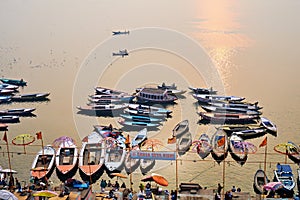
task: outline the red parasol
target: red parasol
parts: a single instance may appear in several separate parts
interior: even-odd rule
[[[142,149],[152,149],[150,150],[154,151],[154,147],[157,147],[155,148],[159,149],[159,147],[163,147],[163,144],[160,140],[156,139],[148,139],[142,143],[141,148]]]
[[[12,144],[20,146],[24,146],[24,154],[26,154],[25,146],[30,144],[34,142],[35,141],[35,137],[29,134],[22,134],[17,136],[12,140]]]

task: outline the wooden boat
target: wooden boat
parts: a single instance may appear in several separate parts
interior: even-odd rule
[[[164,89],[162,90],[168,89],[172,89],[177,90],[177,87],[175,83],[171,84],[172,85],[167,85],[163,82],[162,84],[157,86],[158,89]]]
[[[224,102],[222,101],[231,102],[237,102],[242,101],[246,98],[243,97],[233,96],[215,95],[209,95],[197,94],[193,94],[193,97],[199,101],[200,103],[217,102]]]
[[[187,132],[185,133],[175,140],[177,140],[177,145],[178,143],[177,148],[178,154],[181,155],[185,154],[190,148],[192,144],[192,136],[190,132]]]
[[[19,87],[20,86],[14,85],[3,83],[1,84],[0,85],[0,89],[6,89],[15,90],[16,91]]]
[[[196,94],[216,94],[217,92],[217,91],[212,89],[212,87],[208,89],[209,88],[201,88],[189,87],[190,91],[191,90]]]
[[[118,123],[124,126],[126,126],[130,128],[134,128],[135,127],[139,128],[143,127],[154,128],[160,126],[160,124],[158,123],[143,122],[135,121],[128,121],[123,118],[119,118]]]
[[[130,115],[143,116],[148,117],[159,118],[164,119],[168,117],[168,115],[163,113],[159,113],[150,111],[150,112],[146,110],[134,110],[127,108],[126,109],[125,107],[124,112],[130,114]]]
[[[33,161],[31,170],[30,172],[32,177],[36,177],[39,179],[41,179],[45,177],[48,178],[51,176],[54,170],[55,166],[55,154],[56,156],[55,150],[52,146],[48,145],[49,146],[45,146],[38,152]]]
[[[9,115],[20,116],[24,116],[32,114],[32,112],[36,110],[35,108],[15,108],[17,109],[12,109],[0,110],[0,115]]]
[[[240,165],[243,165],[246,161],[248,157],[248,152],[244,151],[244,148],[239,145],[243,142],[243,139],[237,135],[236,134],[232,134],[229,139],[229,150],[232,158],[237,161]]]
[[[0,103],[9,103],[11,101],[11,97],[13,97],[9,95],[7,96],[0,96]]]
[[[219,129],[213,134],[211,141],[212,150],[211,153],[212,157],[219,163],[223,161],[227,156],[228,152],[228,139],[226,134],[223,130]]]
[[[77,147],[75,143],[71,141],[67,141],[69,142],[62,142],[58,148],[57,152],[56,153],[56,169],[57,177],[62,181],[64,181],[68,179],[69,178],[73,177],[76,173],[78,166],[78,151]]]
[[[146,116],[136,115],[120,114],[120,116],[126,119],[133,121],[147,122],[152,123],[150,122],[154,122],[158,123],[162,121],[162,118],[157,118]]]
[[[19,117],[20,116],[5,115],[1,116],[0,117],[0,123],[16,123],[20,122]]]
[[[253,103],[241,102],[209,102],[208,105],[216,107],[233,108],[237,108],[251,110],[259,110],[263,108],[259,106],[258,107],[258,102]]]
[[[140,163],[140,159],[135,159],[131,158],[130,151],[129,150],[126,154],[126,157],[124,162],[125,170],[128,173],[126,174],[130,174],[132,173],[139,167]],[[138,146],[136,146],[132,148],[132,150],[137,151],[139,151],[140,150]]]
[[[92,104],[94,105],[86,106],[77,106],[77,110],[78,108],[81,112],[86,113],[100,115],[104,115],[116,113],[120,112],[125,108],[128,106],[125,104],[114,104],[102,105]]]
[[[258,169],[255,174],[254,177],[253,187],[256,194],[264,194],[265,192],[263,186],[267,184],[269,181],[265,173],[262,169]]]
[[[254,128],[241,130],[237,130],[233,131],[233,134],[237,135],[244,139],[247,139],[259,137],[265,135],[266,131],[267,130],[263,127],[257,127],[259,128]]]
[[[296,185],[290,165],[286,164],[279,164],[279,162],[276,166],[276,168],[278,169],[274,170],[274,181],[280,182],[284,185],[282,186],[289,191],[293,191],[293,189],[295,186]]]
[[[102,95],[100,94],[109,95],[129,95],[128,93],[113,89],[111,89],[103,87],[96,87],[94,88],[96,93],[97,94]]]
[[[157,104],[165,104],[174,103],[177,99],[178,98],[172,95],[169,95],[167,90],[163,90],[154,88],[143,88],[137,93],[136,97],[137,96],[138,103],[142,103]]]
[[[90,181],[93,183],[100,178],[104,171],[103,169],[105,158],[105,143],[101,141],[103,138],[96,132],[92,132],[92,133],[85,137],[82,142],[82,147],[79,156],[79,170],[82,180],[91,182]]]
[[[26,86],[27,84],[27,82],[22,79],[18,80],[14,79],[1,78],[0,81],[3,83],[14,85],[21,86]]]
[[[300,163],[300,149],[299,145],[297,145],[294,143],[290,141],[287,141],[289,142],[287,143],[292,145],[291,149],[292,148],[294,149],[289,151],[294,153],[290,154],[288,154],[289,159],[293,161],[295,163],[299,165]]]
[[[91,97],[90,95],[89,101],[92,103],[102,104],[117,103],[131,102],[133,100],[134,96],[130,95],[92,95]]]
[[[199,139],[193,142],[195,144],[195,148],[193,150],[197,152],[197,154],[201,157],[199,158],[205,159],[210,153],[212,149],[211,142],[211,141],[208,135],[204,133],[200,135]]]
[[[6,95],[11,95],[17,91],[10,89],[0,89],[0,94],[1,96]]]
[[[125,35],[130,33],[131,32],[124,30],[126,31],[112,31],[112,34],[115,35],[120,35],[125,34]]]
[[[208,112],[226,113],[235,113],[239,114],[240,113],[250,115],[261,115],[262,113],[258,111],[254,110],[250,110],[242,108],[238,108],[224,107],[219,107],[211,106],[201,105],[202,108]]]
[[[253,122],[258,117],[255,115],[240,114],[234,113],[214,113],[200,112],[199,114],[202,118],[202,120],[205,120],[210,122],[211,123],[220,123],[237,124],[241,124]]]
[[[146,105],[140,104],[128,104],[128,108],[132,110],[143,111],[148,111],[150,113],[156,113],[167,114],[171,114],[172,112],[172,111],[161,107],[155,106]]]
[[[132,140],[131,142],[131,146],[133,147],[141,145],[141,143],[145,141],[147,138],[147,130],[148,129],[144,128],[142,130],[138,132]]]
[[[25,94],[15,95],[11,97],[13,101],[39,101],[48,100],[48,98],[47,97],[51,94],[49,93],[28,93],[30,94]]]
[[[94,130],[98,133],[104,138],[109,137],[116,138],[123,133],[123,130],[116,128],[112,127],[111,123],[109,126],[101,125],[94,125]]]
[[[268,132],[275,136],[277,136],[277,126],[272,122],[266,118],[264,117],[260,117],[261,125],[265,127],[266,128]]]
[[[156,161],[155,163],[155,159],[141,159],[140,162],[140,169],[143,175],[147,174],[155,165]]]
[[[120,147],[121,146],[112,146],[107,144],[106,149],[106,153],[105,160],[104,164],[105,164],[107,170],[111,172],[121,171],[123,168],[126,155],[126,151],[125,149]]]
[[[173,133],[173,137],[174,137],[178,138],[184,134],[189,131],[189,122],[188,120],[184,120],[180,122],[173,128],[172,133]]]

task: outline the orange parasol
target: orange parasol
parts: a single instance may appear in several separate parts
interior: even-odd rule
[[[109,175],[115,176],[121,178],[129,178],[125,175],[120,173],[112,173]]]
[[[168,182],[163,176],[158,174],[152,173],[151,176],[147,176],[141,179],[141,181],[145,182],[152,181],[153,181],[158,184],[162,186],[168,186]]]
[[[155,147],[158,149],[160,148],[158,147],[163,147],[163,145],[161,141],[157,139],[149,139],[145,141],[144,141],[141,146],[141,149],[151,149],[153,152]]]

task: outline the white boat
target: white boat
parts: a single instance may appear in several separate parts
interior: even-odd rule
[[[222,129],[218,129],[213,135],[211,141],[212,149],[211,154],[214,159],[219,163],[223,161],[227,156],[228,152],[228,139],[226,134]]]
[[[147,111],[151,113],[155,113],[170,114],[172,113],[172,111],[164,108],[162,107],[154,106],[139,104],[128,104],[128,108],[134,110],[138,110]]]
[[[181,155],[185,154],[190,148],[192,144],[192,136],[190,132],[187,132],[185,133],[178,138],[177,139],[177,145],[178,143],[177,148],[178,154]]]
[[[113,51],[112,56],[121,56],[122,57],[130,55],[129,54],[127,50],[128,49],[123,49],[125,50],[119,50],[119,52],[114,52]]]
[[[230,153],[232,158],[238,162],[239,164],[243,165],[246,161],[248,157],[248,153],[244,148],[239,145],[242,143],[243,143],[243,139],[237,135],[233,134],[232,134],[229,139],[229,147]]]
[[[131,146],[134,147],[139,145],[147,139],[147,128],[143,128],[142,130],[138,132],[132,140],[131,142]]]
[[[173,133],[173,137],[179,137],[183,135],[184,134],[189,131],[189,122],[188,120],[184,120],[180,122],[173,128],[172,133]]]
[[[262,113],[256,110],[251,110],[243,108],[239,108],[225,107],[221,107],[211,106],[201,105],[201,107],[205,110],[209,112],[228,113],[239,113],[251,115],[261,115]]]
[[[199,139],[193,142],[195,145],[194,149],[192,150],[196,151],[199,156],[203,159],[205,159],[210,153],[212,149],[211,142],[211,141],[208,135],[204,133],[200,135]]]
[[[265,192],[263,186],[267,184],[269,181],[264,171],[260,169],[258,169],[255,174],[254,177],[254,181],[253,186],[255,193],[259,194],[263,194]]]
[[[261,122],[261,126],[262,125],[272,134],[276,136],[277,136],[277,126],[272,122],[266,118],[264,117],[260,117]]]
[[[129,31],[123,30],[125,31],[112,31],[112,34],[115,35],[125,35],[130,33],[130,31]]]
[[[136,159],[132,158],[131,157],[129,150],[126,155],[125,162],[124,160],[125,172],[126,170],[127,174],[131,174],[132,173],[139,167],[140,163],[140,159]],[[132,150],[137,151],[139,151],[140,150],[138,146],[136,146],[132,148]]]
[[[247,129],[241,130],[237,130],[232,132],[232,134],[238,135],[239,136],[244,139],[248,139],[262,136],[263,135],[266,133],[266,129],[263,127],[258,127],[256,128]]]
[[[41,179],[45,177],[49,178],[52,174],[54,170],[55,166],[55,157],[56,153],[54,148],[52,146],[48,145],[49,146],[44,146],[44,148],[39,151],[35,157],[32,164],[31,170],[30,172],[32,177],[36,177],[39,179]]]
[[[215,107],[233,108],[241,108],[251,110],[259,110],[263,108],[259,106],[258,107],[258,102],[253,103],[241,102],[234,102],[230,103],[226,102],[209,102],[208,104]]]
[[[106,143],[102,142],[103,137],[102,137],[96,132],[92,132],[92,133],[85,137],[82,141],[82,147],[79,156],[79,170],[81,178],[85,181],[91,181],[98,180],[102,174],[103,173],[103,169],[105,158],[105,144]]]
[[[126,151],[125,149],[118,146],[113,146],[110,144],[106,144],[106,152],[105,161],[104,163],[108,171],[113,172],[122,170],[124,166],[124,163],[126,155]]]

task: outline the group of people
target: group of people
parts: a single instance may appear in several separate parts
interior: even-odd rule
[[[0,187],[1,186],[5,188],[7,187],[10,191],[15,191],[13,190],[17,189],[17,192],[20,193],[22,192],[22,189],[21,184],[17,178],[14,178],[12,174],[10,174],[10,175],[1,177],[0,183]]]
[[[233,196],[233,192],[241,192],[241,188],[237,188],[234,186],[233,185],[232,189],[225,192],[225,200],[232,200]],[[215,195],[215,200],[221,200],[221,192],[223,188],[219,182],[218,184],[217,193]]]

